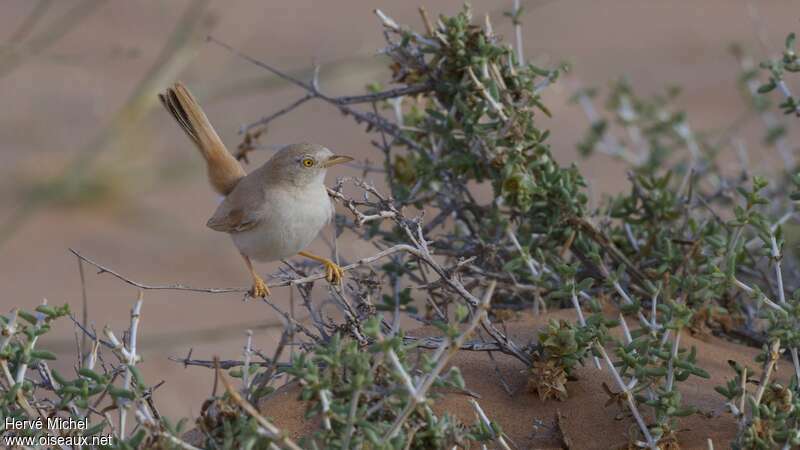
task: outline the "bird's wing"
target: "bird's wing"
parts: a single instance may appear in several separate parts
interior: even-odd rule
[[[249,177],[245,177],[229,196],[224,199],[207,223],[208,227],[216,231],[231,233],[245,231],[253,228],[262,221],[264,212],[264,192],[257,186],[250,186]]]

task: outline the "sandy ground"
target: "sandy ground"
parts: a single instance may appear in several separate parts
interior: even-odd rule
[[[204,223],[218,201],[207,186],[198,156],[168,116],[152,103],[141,117],[123,118],[123,133],[112,134],[100,147],[99,158],[84,168],[89,175],[112,180],[117,194],[81,206],[47,205],[19,224],[0,229],[0,311],[16,306],[33,307],[45,297],[52,303],[69,303],[78,311],[82,292],[76,260],[66,249],[73,248],[139,281],[151,283],[179,282],[199,286],[245,286],[248,274],[227,237],[204,228]],[[13,0],[0,4],[0,58],[5,58],[0,76],[0,225],[32,203],[24,193],[35,183],[59,173],[107,128],[156,59],[190,2],[99,2],[76,27],[48,46],[45,37],[79,1],[55,1],[28,36],[12,43],[15,32],[37,2]],[[744,108],[736,92],[737,64],[726,50],[731,42],[741,42],[760,53],[744,2],[724,0],[644,2],[555,0],[547,2],[529,1],[525,24],[525,52],[547,65],[566,60],[574,62],[574,72],[584,83],[602,86],[624,72],[644,92],[655,92],[665,84],[680,84],[685,88],[681,104],[692,111],[691,120],[696,129],[724,127]],[[290,70],[308,69],[314,60],[322,64],[321,81],[326,93],[361,93],[366,82],[386,79],[386,72],[368,59],[382,43],[380,26],[370,11],[377,6],[402,23],[419,24],[415,1],[212,1],[192,43],[194,50],[183,55],[188,63],[175,75],[193,87],[225,141],[235,147],[239,127],[294,100],[302,93],[202,39],[207,32],[256,57]],[[146,292],[141,326],[144,375],[151,381],[167,380],[157,399],[162,412],[173,416],[195,414],[211,385],[211,372],[170,362],[166,356],[183,355],[193,346],[195,358],[210,358],[214,353],[230,359],[241,354],[243,327],[254,327],[256,345],[267,351],[275,344],[277,317],[259,303],[241,303],[240,296],[160,292]],[[263,144],[316,141],[340,152],[362,157],[375,154],[360,129],[326,105],[313,102],[274,124]],[[86,278],[91,320],[99,328],[106,324],[119,331],[128,326],[128,312],[138,292],[108,276],[98,277],[87,267]],[[555,118],[541,120],[551,131],[555,157],[566,163],[576,159],[575,144],[587,126],[581,112],[568,105],[566,84],[557,85],[546,97]],[[796,28],[800,10],[796,2],[774,0],[760,5],[770,44],[778,49],[786,32]],[[597,193],[620,189],[621,167],[601,157],[580,164]],[[60,351],[73,349],[73,329],[65,322],[41,345]],[[496,30],[511,35],[499,14],[511,1],[476,1],[476,14],[494,13]],[[459,1],[432,0],[424,3],[431,13],[453,13],[461,6]],[[751,160],[768,159],[755,140],[751,138]],[[348,258],[364,255],[368,247],[345,246]],[[277,301],[287,302],[288,290],[275,290]],[[277,265],[263,265],[261,272],[275,271]],[[323,242],[316,242],[314,250],[326,252]],[[267,152],[254,157],[256,164],[266,159]],[[9,63],[9,51],[16,55],[13,67]],[[345,168],[330,175],[348,174]],[[755,128],[744,128],[752,138]]]
[[[626,414],[614,403],[609,404],[609,395],[600,387],[603,382],[614,392],[620,392],[606,367],[598,371],[588,358],[586,364],[575,371],[576,380],[567,382],[568,399],[561,401],[552,399],[543,401],[527,389],[528,376],[524,366],[512,357],[494,354],[495,362],[485,352],[461,352],[450,362],[461,369],[467,388],[478,397],[477,401],[490,419],[500,425],[505,434],[521,449],[561,449],[565,443],[573,450],[628,449],[629,436],[636,436],[637,426],[633,418]],[[735,376],[727,362],[731,358],[750,365],[758,350],[745,347],[710,336],[693,336],[684,331],[682,346],[697,348],[698,364],[709,372],[711,379],[692,377],[677,385],[684,403],[697,409],[698,413],[680,419],[676,431],[682,449],[707,449],[707,440],[711,439],[717,448],[727,448],[737,432],[735,421],[725,407],[723,398],[712,389]],[[276,425],[290,432],[296,440],[310,433],[312,424],[304,418],[306,404],[298,401],[301,388],[294,383],[279,389],[260,404],[261,412],[275,420]],[[506,322],[508,336],[518,343],[536,342],[538,331],[550,320],[577,320],[574,310],[563,310],[536,317],[528,313]],[[438,393],[443,395],[434,401],[432,408],[439,414],[450,413],[466,424],[473,424],[477,417],[469,401],[471,397],[461,393]],[[441,332],[432,326],[410,332],[414,336],[441,336]],[[792,367],[787,363],[778,365],[777,377],[784,382]],[[652,419],[649,407],[639,408],[649,424]],[[507,383],[510,394],[498,381],[499,376]],[[612,331],[620,339],[622,331],[619,327]]]

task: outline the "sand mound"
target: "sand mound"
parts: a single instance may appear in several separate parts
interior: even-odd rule
[[[499,354],[494,354],[495,364],[485,352],[461,352],[451,362],[461,369],[468,389],[480,395],[479,403],[493,421],[497,422],[519,448],[563,448],[565,441],[574,449],[596,449],[625,448],[628,443],[628,433],[636,425],[616,404],[606,405],[609,397],[602,387],[603,381],[616,390],[610,375],[605,368],[598,370],[591,363],[577,370],[578,381],[568,381],[569,398],[564,401],[551,400],[540,401],[536,394],[528,392],[525,367],[515,359]],[[678,436],[682,449],[707,448],[707,439],[711,437],[717,448],[726,448],[735,435],[736,427],[731,415],[724,409],[723,398],[712,389],[734,375],[726,361],[734,359],[751,365],[757,350],[713,337],[695,338],[687,334],[682,337],[682,346],[697,346],[699,366],[710,372],[711,379],[692,377],[678,386],[686,403],[699,409],[700,413],[681,419]],[[292,384],[278,390],[259,405],[261,411],[296,438],[308,433],[313,426],[304,419],[305,406],[297,400],[300,389]],[[563,310],[536,317],[525,315],[506,323],[508,332],[517,342],[528,343],[535,338],[537,330],[551,318],[574,320],[574,311]],[[448,411],[467,423],[474,423],[475,415],[466,395],[450,393],[435,402],[434,409],[439,412]],[[432,327],[423,327],[411,333],[416,336],[435,336],[440,332]],[[508,394],[499,381],[501,374],[513,394]]]

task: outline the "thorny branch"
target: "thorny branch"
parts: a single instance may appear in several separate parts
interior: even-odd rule
[[[332,197],[343,204],[355,216],[357,227],[372,221],[392,220],[403,232],[410,243],[395,245],[341,267],[346,272],[355,272],[391,255],[402,253],[411,254],[440,277],[439,279],[417,288],[427,290],[440,290],[445,287],[462,299],[470,308],[477,308],[483,303],[468,290],[459,277],[465,266],[462,261],[457,260],[445,266],[435,258],[428,241],[424,238],[420,220],[406,218],[390,198],[385,197],[371,185],[359,179],[341,179],[330,192]],[[136,281],[85,256],[75,250],[69,249],[75,256],[98,269],[98,274],[107,273],[124,282],[143,290],[172,290],[213,293],[247,292],[247,288],[205,288],[179,284],[148,284]],[[487,317],[481,319],[481,325],[495,341],[485,343],[481,342],[465,343],[463,349],[478,351],[498,351],[513,356],[527,365],[531,360],[522,348],[496,327]],[[269,287],[303,286],[325,278],[324,272],[311,275],[280,273],[273,275],[280,280],[269,283]],[[342,193],[344,182],[348,180],[367,194],[367,199],[371,197],[378,200],[356,200]],[[330,328],[329,322],[321,318],[320,312],[314,310],[311,302],[305,302],[313,321],[320,331]],[[346,302],[345,297],[349,292],[357,291],[361,280],[360,275],[354,275],[349,282],[354,285],[349,289],[334,290],[334,298],[340,298]],[[441,344],[435,337],[419,340],[421,347],[427,348]],[[315,334],[295,322],[291,322],[316,340],[327,338],[325,334]],[[358,321],[355,310],[362,310],[367,304],[357,298],[357,303],[351,314],[351,320]],[[209,366],[209,361],[194,361],[186,358],[177,361],[189,365]],[[292,321],[288,314],[270,301],[266,302],[287,320]],[[351,331],[360,334],[358,323],[350,323]],[[374,212],[366,214],[362,211],[364,207]],[[223,362],[231,367],[239,362]],[[489,281],[480,276],[480,281]],[[490,282],[497,283],[497,279]]]

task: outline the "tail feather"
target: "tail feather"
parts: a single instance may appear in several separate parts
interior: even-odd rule
[[[226,197],[246,174],[240,164],[229,152],[219,137],[200,106],[186,87],[179,82],[158,96],[161,102],[165,108],[175,119],[187,135],[194,143],[206,161],[209,180],[213,188]]]

